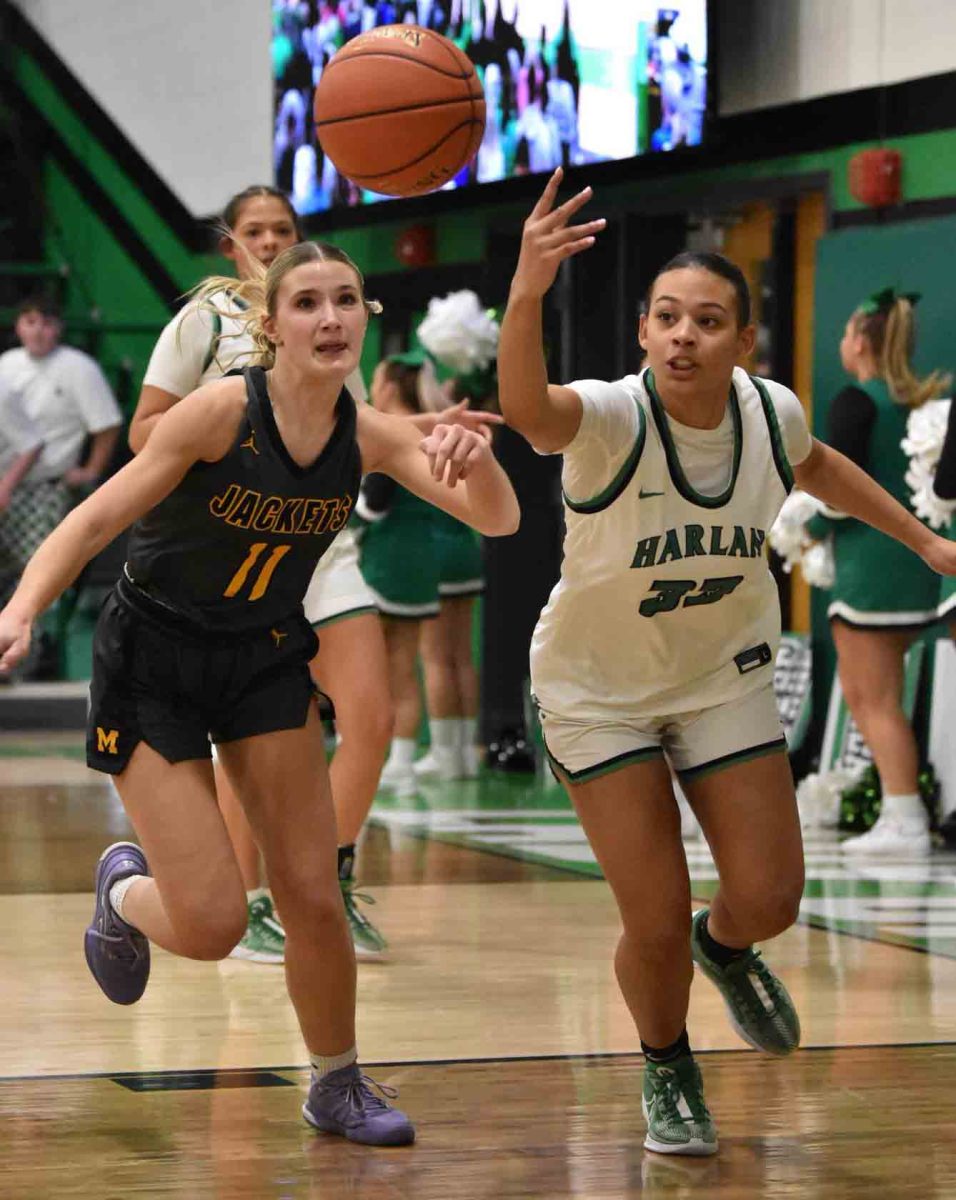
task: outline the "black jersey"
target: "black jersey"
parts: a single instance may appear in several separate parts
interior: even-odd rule
[[[247,393],[246,413],[232,448],[219,462],[194,464],[174,491],[132,526],[126,572],[132,582],[159,602],[211,630],[235,631],[270,626],[298,610],[318,561],[350,516],[361,480],[361,460],[356,438],[356,407],[344,387],[336,404],[336,422],[326,446],[313,464],[300,468],[289,455],[277,429],[262,368],[250,367],[243,372]]]

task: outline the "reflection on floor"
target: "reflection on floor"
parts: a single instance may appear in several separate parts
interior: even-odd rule
[[[937,850],[927,857],[898,858],[868,863],[850,861],[839,852],[840,835],[833,831],[823,831],[805,835],[806,887],[800,917],[815,926],[956,957],[956,853]],[[375,807],[374,820],[389,829],[600,878],[600,869],[562,789],[549,779],[525,780],[523,793],[513,780],[509,788],[494,780],[447,787],[423,786],[421,795],[409,804],[383,795]],[[717,873],[706,843],[700,836],[684,840],[695,899],[707,899],[716,889]]]
[[[562,791],[546,778],[495,776],[453,786],[428,785],[410,802],[381,795],[359,853],[361,880],[377,900],[371,914],[393,942],[392,962],[359,967],[359,1036],[363,1059],[383,1082],[396,1083],[422,1134],[413,1151],[376,1153],[311,1135],[298,1120],[304,1053],[279,969],[241,962],[191,963],[157,952],[147,995],[129,1010],[106,1003],[87,974],[80,942],[91,908],[92,867],[104,844],[132,834],[111,785],[85,768],[76,735],[0,736],[0,1122],[5,1133],[0,1193],[12,1197],[207,1196],[510,1198],[667,1196],[950,1197],[956,1194],[956,1146],[948,1131],[952,1071],[956,1066],[956,857],[935,852],[929,860],[846,867],[834,837],[808,839],[804,920],[767,949],[802,1013],[805,1053],[773,1062],[742,1048],[707,981],[694,984],[689,1029],[702,1061],[722,1140],[720,1157],[703,1164],[643,1154],[635,1031],[615,985],[611,961],[618,930],[616,910]],[[706,898],[716,885],[713,864],[703,842],[686,842],[695,897]]]

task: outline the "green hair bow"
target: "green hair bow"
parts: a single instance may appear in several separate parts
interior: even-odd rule
[[[913,307],[917,304],[922,294],[918,292],[898,293],[894,287],[890,286],[872,294],[858,307],[858,312],[866,316],[882,313],[888,313],[898,299],[906,299]]]
[[[391,354],[387,356],[386,361],[407,367],[414,368],[421,368],[425,363],[426,359],[430,357],[422,349],[414,349],[404,352]]]

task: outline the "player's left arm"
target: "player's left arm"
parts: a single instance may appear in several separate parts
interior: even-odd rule
[[[513,487],[494,456],[487,438],[460,425],[438,425],[424,438],[406,419],[379,413],[371,409],[359,409],[358,437],[365,472],[379,471],[387,474],[418,496],[468,524],[486,536],[505,536],[516,532],[520,521],[520,511]]]
[[[947,575],[956,575],[956,543],[934,533],[847,457],[817,439],[813,439],[810,453],[802,463],[793,467],[795,481],[800,487],[832,508],[857,518],[906,545],[938,572]]]

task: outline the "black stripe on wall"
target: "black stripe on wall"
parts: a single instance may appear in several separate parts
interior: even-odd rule
[[[123,248],[167,306],[173,307],[184,290],[132,224],[44,115],[23,92],[18,91],[17,102],[30,122],[42,129],[47,149],[96,215],[104,222],[119,245]]]
[[[192,252],[207,251],[210,247],[210,234],[193,216],[116,124],[18,8],[13,3],[3,3],[1,14],[4,39],[11,45],[20,47],[34,59],[72,110],[123,170],[186,249]]]

